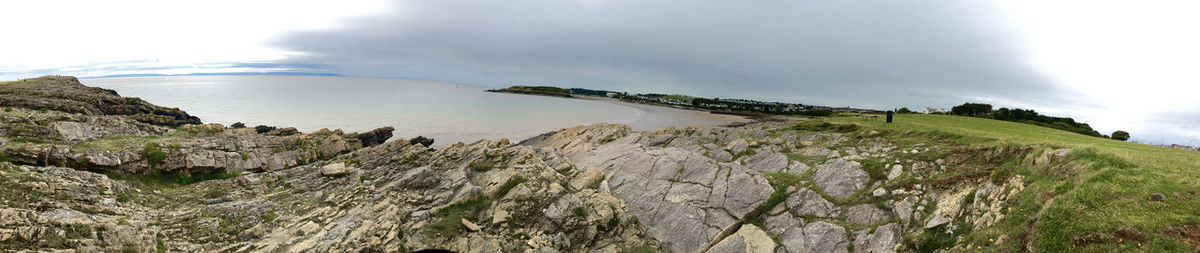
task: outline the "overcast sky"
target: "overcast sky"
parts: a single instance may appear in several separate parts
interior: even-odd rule
[[[678,93],[709,97],[740,98],[866,108],[947,108],[967,101],[1034,109],[1045,114],[1077,118],[1106,134],[1118,129],[1129,130],[1137,141],[1200,145],[1200,14],[1200,2],[1192,1],[880,0],[852,1],[469,1],[452,0],[422,1],[347,0],[331,1],[7,1],[1,4],[0,78],[8,80],[47,74],[90,76],[151,73],[178,74],[213,72],[312,72],[359,76],[424,79],[497,87],[518,84],[542,84],[639,92]]]

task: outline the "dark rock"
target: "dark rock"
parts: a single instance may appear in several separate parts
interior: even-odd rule
[[[420,144],[426,147],[430,146],[434,143],[434,139],[432,138],[427,138],[422,136],[418,136],[409,140],[409,144],[412,145]]]
[[[299,132],[296,128],[292,127],[286,127],[288,128],[283,128],[271,130],[265,133],[265,135],[274,136],[289,136],[298,134]]]
[[[355,137],[360,140],[363,147],[368,147],[373,146],[384,143],[393,136],[392,132],[394,131],[394,128],[389,126],[390,127],[383,127],[375,129],[371,131],[362,133],[358,133]]]
[[[203,201],[203,204],[207,205],[211,205],[223,203],[232,201],[232,199],[228,197],[221,197],[223,198],[210,199]]]
[[[239,129],[244,128],[246,127],[244,123],[240,122],[237,122],[229,126],[233,129]]]
[[[259,125],[254,128],[257,133],[262,134],[263,134],[276,129],[277,128],[269,126],[263,125]]]
[[[1162,194],[1158,193],[1154,193],[1150,195],[1150,200],[1153,201],[1165,202],[1165,196]]]

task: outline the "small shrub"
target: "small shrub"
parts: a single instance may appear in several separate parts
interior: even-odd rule
[[[264,223],[269,223],[277,219],[280,216],[273,210],[265,213],[262,218]]]
[[[153,142],[147,142],[143,147],[143,154],[151,166],[160,163],[166,159],[167,153],[160,148],[162,147],[158,144]]]
[[[468,167],[475,171],[480,172],[485,172],[490,170],[494,168],[494,165],[489,162],[483,161],[485,162],[476,162],[474,161],[470,163]]]

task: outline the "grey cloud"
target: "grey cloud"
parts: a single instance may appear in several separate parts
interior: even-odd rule
[[[1062,88],[1051,84],[1021,62],[1023,48],[1009,34],[999,13],[986,1],[583,1],[402,1],[388,14],[347,21],[345,29],[296,32],[277,38],[276,47],[306,53],[287,62],[328,64],[341,74],[417,78],[499,87],[514,84],[543,84],[647,92],[681,93],[713,97],[740,97],[817,104],[879,108],[935,106],[946,107],[972,97],[1003,97],[1040,105],[1063,102],[1053,94]]]

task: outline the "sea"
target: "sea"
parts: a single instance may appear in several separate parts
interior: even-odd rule
[[[629,103],[602,99],[579,99],[487,92],[485,87],[432,81],[328,76],[274,76],[237,75],[233,76],[180,76],[83,79],[85,85],[115,90],[122,96],[137,97],[160,106],[179,108],[207,123],[232,124],[239,121],[251,127],[258,125],[294,127],[305,133],[325,128],[356,132],[366,131],[385,126],[395,127],[394,138],[433,137],[436,147],[458,142],[470,143],[483,139],[507,138],[515,142],[547,132],[570,127],[604,122],[630,125],[634,130],[649,131],[673,126],[677,127],[732,124],[749,121],[741,117],[711,114],[699,111]]]

